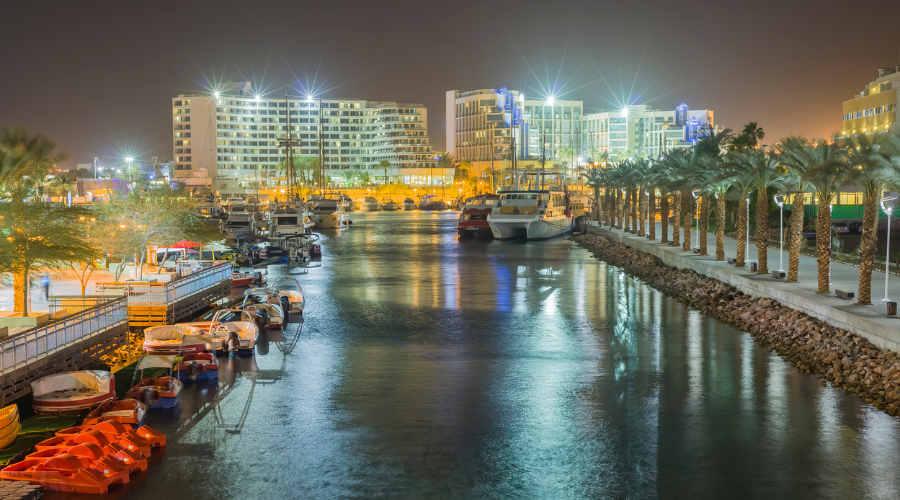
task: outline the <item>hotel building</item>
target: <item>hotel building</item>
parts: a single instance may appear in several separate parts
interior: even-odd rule
[[[446,93],[446,129],[447,149],[456,161],[469,161],[479,175],[492,168],[491,163],[509,160],[513,143],[521,168],[530,168],[537,165],[543,155],[548,165],[572,164],[589,156],[591,152],[613,154],[631,151],[655,157],[667,149],[693,146],[703,128],[721,129],[715,125],[713,110],[691,110],[684,103],[673,110],[654,110],[645,105],[631,106],[625,110],[601,111],[585,110],[583,101],[554,99],[528,100],[519,91],[503,88],[468,91],[451,90]]]
[[[377,182],[384,182],[385,170],[379,165],[384,159],[389,162],[387,181],[416,184],[437,178],[452,180],[453,169],[444,172],[439,169],[427,135],[427,112],[424,105],[354,99],[307,99],[296,97],[258,96],[249,83],[235,83],[214,94],[183,94],[172,99],[174,168],[173,179],[191,186],[206,186],[223,196],[276,188],[283,184],[284,175],[277,166],[284,161],[284,150],[277,147],[278,139],[287,136],[289,119],[292,135],[300,144],[294,148],[294,155],[318,158],[320,140],[324,143],[326,174],[338,187],[355,175],[362,174]]]
[[[887,131],[897,118],[897,107],[900,102],[900,67],[878,69],[878,77],[867,85],[860,93],[849,100],[843,102],[843,115],[841,137],[847,137],[862,134],[869,134]]]

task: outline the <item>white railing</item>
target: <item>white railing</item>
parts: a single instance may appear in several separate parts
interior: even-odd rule
[[[102,294],[126,296],[128,301],[128,305],[168,305],[173,304],[179,300],[231,278],[233,270],[233,263],[225,262],[205,269],[176,280],[162,283],[139,282],[102,283],[97,285],[97,293]]]
[[[86,338],[94,336],[111,328],[127,322],[127,308],[125,299],[116,299],[101,305],[85,310],[44,326],[9,336],[0,343],[0,375],[4,375],[37,359],[53,353],[61,349],[69,347]]]

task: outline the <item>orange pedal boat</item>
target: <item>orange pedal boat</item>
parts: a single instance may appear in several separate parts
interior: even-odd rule
[[[112,478],[106,476],[90,468],[85,468],[82,461],[78,457],[68,454],[61,454],[45,461],[37,460],[25,460],[8,466],[0,472],[0,479],[6,480],[25,481],[40,485],[48,490],[78,493],[104,494],[108,492],[109,485],[113,482]]]
[[[98,424],[105,420],[110,420],[130,425],[133,427],[140,427],[147,412],[147,406],[137,400],[131,399],[124,399],[116,401],[108,401],[103,403],[88,414],[83,421],[83,425],[87,425]]]

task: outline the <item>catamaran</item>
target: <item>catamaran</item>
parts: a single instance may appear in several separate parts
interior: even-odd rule
[[[514,188],[510,190],[501,190],[499,202],[487,219],[493,236],[498,239],[506,239],[523,237],[527,239],[547,239],[571,232],[576,218],[584,214],[586,197],[569,192],[563,187],[549,187],[543,189],[544,180],[538,181],[540,176],[551,175],[559,175],[558,173],[526,172],[523,174],[535,176],[533,184],[538,184],[540,188],[522,190]],[[518,179],[514,180],[518,186]]]

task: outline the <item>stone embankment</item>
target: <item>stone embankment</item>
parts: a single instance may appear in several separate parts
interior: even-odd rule
[[[672,268],[664,264],[660,259],[603,236],[590,234],[573,237],[574,241],[593,253],[595,257],[623,269],[655,288],[689,306],[748,333],[805,373],[816,374],[891,415],[900,415],[900,356],[893,351],[880,349],[858,335],[836,328],[806,314],[784,306],[772,299],[751,297],[726,284],[691,271]]]

